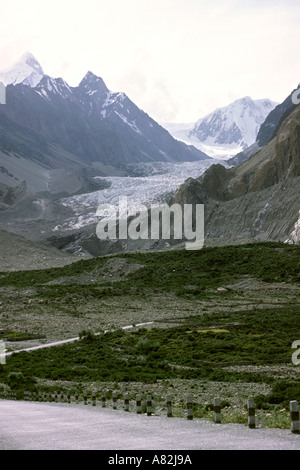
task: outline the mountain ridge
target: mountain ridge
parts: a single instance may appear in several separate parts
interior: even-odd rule
[[[65,152],[69,152],[85,164],[97,162],[118,167],[124,163],[162,161],[194,161],[210,158],[193,146],[188,146],[176,140],[161,126],[146,113],[135,105],[125,93],[110,91],[101,77],[97,76],[89,70],[76,87],[72,87],[61,78],[53,78],[44,74],[36,85],[29,86],[23,82],[19,82],[14,85],[8,84],[6,88],[7,105],[0,105],[0,124],[4,119],[12,121],[8,127],[16,125],[24,127],[24,133],[32,132],[38,134],[37,138],[33,138],[35,145],[38,139],[46,139],[49,145],[54,143]],[[0,130],[3,137],[2,141],[9,140],[6,126]],[[36,68],[40,67],[36,61]]]
[[[200,119],[190,127],[186,124],[177,125],[170,123],[164,125],[175,138],[194,145],[205,152],[212,157],[227,158],[234,156],[254,143],[261,125],[263,123],[270,112],[278,104],[268,99],[262,99],[254,100],[248,96],[238,99],[228,105],[216,109]]]

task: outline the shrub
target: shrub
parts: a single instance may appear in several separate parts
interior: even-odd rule
[[[83,330],[79,332],[79,338],[82,340],[93,341],[95,338],[95,336],[92,330]]]
[[[32,388],[35,383],[36,382],[34,378],[29,376],[24,376],[22,372],[18,372],[12,371],[7,376],[6,382],[10,387],[13,390],[24,390],[25,388],[29,389],[33,389]]]

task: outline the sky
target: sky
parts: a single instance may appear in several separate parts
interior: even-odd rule
[[[300,82],[300,0],[294,0],[60,0],[44,2],[35,0],[0,0],[1,29],[0,34],[0,70],[7,68],[26,52],[31,52],[41,64],[45,73],[53,77],[62,77],[70,86],[77,86],[88,70],[102,78],[110,90],[126,93],[133,102],[158,122],[193,123],[213,110],[245,96],[255,99],[267,98],[281,103]]]

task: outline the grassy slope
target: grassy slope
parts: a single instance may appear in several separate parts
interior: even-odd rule
[[[183,326],[172,328],[157,328],[129,333],[119,331],[87,339],[73,344],[27,354],[21,353],[8,358],[6,366],[0,367],[0,381],[16,386],[19,379],[21,387],[33,385],[36,378],[54,380],[71,380],[77,382],[106,381],[126,382],[130,381],[153,382],[159,379],[193,379],[197,378],[216,381],[252,381],[272,383],[278,404],[284,402],[292,392],[292,399],[300,399],[298,383],[292,378],[282,382],[278,377],[264,376],[258,371],[252,372],[230,371],[222,366],[248,364],[257,365],[291,363],[291,343],[300,337],[300,317],[299,294],[286,301],[283,293],[281,303],[271,309],[262,307],[242,310],[192,316],[185,319]],[[197,251],[175,251],[144,254],[140,253],[121,255],[129,263],[138,263],[144,267],[122,279],[110,282],[96,279],[93,283],[81,281],[87,273],[100,273],[108,258],[101,258],[81,261],[65,267],[40,271],[1,273],[1,285],[18,289],[35,286],[39,297],[51,302],[73,293],[80,299],[94,298],[101,299],[116,296],[138,297],[142,296],[151,297],[152,293],[171,294],[187,300],[204,299],[214,303],[216,289],[221,286],[228,285],[246,277],[254,278],[270,283],[289,283],[300,286],[300,247],[273,243],[262,243],[242,246],[207,248]],[[229,290],[223,295],[237,299],[240,294]],[[13,378],[12,372],[22,372],[18,379]],[[62,282],[55,285],[46,284],[54,280]]]
[[[195,285],[200,290],[226,283],[241,276],[246,275],[269,282],[300,282],[300,246],[286,245],[278,243],[261,243],[248,245],[210,248],[194,251],[179,250],[175,251],[147,253],[123,254],[118,256],[130,262],[143,264],[144,268],[131,275],[124,287],[124,280],[120,283],[106,284],[117,289],[129,288],[142,289],[158,289],[162,291],[181,293],[180,289],[184,289],[188,285]],[[35,271],[25,271],[10,273],[1,273],[1,286],[11,285],[18,287],[41,285],[58,278],[70,277],[68,285],[72,285],[72,277],[75,279],[82,274],[104,266],[107,257],[80,261],[64,267]]]

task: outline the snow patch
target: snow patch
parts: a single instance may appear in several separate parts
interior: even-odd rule
[[[116,111],[115,110],[115,114],[117,114],[123,122],[129,126],[132,130],[140,135],[143,135],[139,128],[137,127],[135,119],[133,122],[129,122],[127,118]]]
[[[292,244],[299,244],[300,242],[300,209],[299,212],[299,217],[295,224],[294,229],[290,236],[285,242],[285,243]]]

